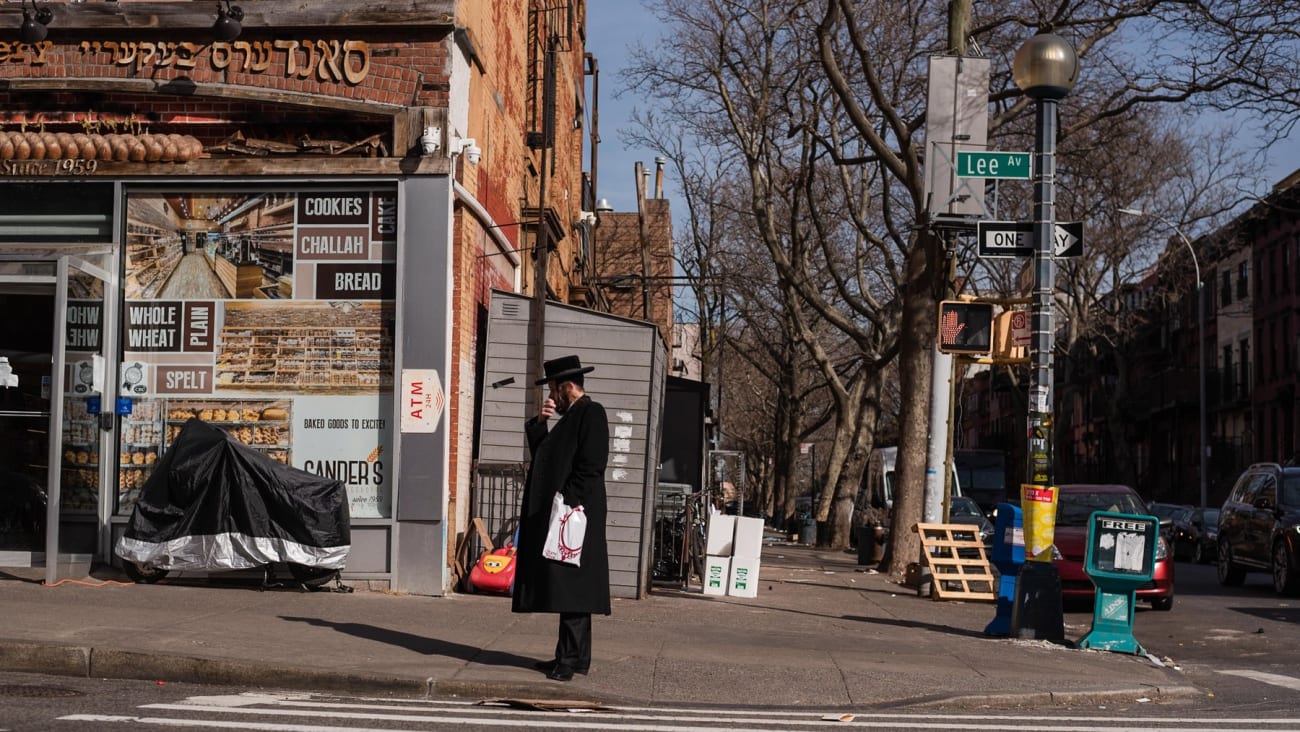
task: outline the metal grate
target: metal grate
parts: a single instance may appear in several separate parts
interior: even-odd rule
[[[475,468],[474,483],[474,517],[481,519],[488,534],[496,546],[514,542],[514,536],[518,523],[519,510],[526,476],[526,469],[524,463],[478,463]],[[473,563],[486,548],[476,534],[470,538],[468,560]]]

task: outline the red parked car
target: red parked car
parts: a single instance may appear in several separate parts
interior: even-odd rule
[[[1068,484],[1059,487],[1054,543],[1055,547],[1054,560],[1061,582],[1063,599],[1091,600],[1095,593],[1095,587],[1084,569],[1089,520],[1094,511],[1105,511],[1149,516],[1145,503],[1136,491],[1124,485]],[[1174,561],[1167,543],[1162,536],[1157,549],[1153,579],[1138,589],[1136,595],[1138,600],[1149,601],[1154,609],[1166,611],[1173,607],[1174,595]]]

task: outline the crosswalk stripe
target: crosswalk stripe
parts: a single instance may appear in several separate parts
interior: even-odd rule
[[[1024,729],[1045,732],[1145,732],[1172,728],[1184,732],[1277,732],[1300,729],[1300,718],[1103,716],[1025,714],[900,713],[821,710],[755,710],[716,708],[677,708],[638,706],[616,706],[570,711],[546,711],[514,708],[501,701],[485,703],[455,700],[388,699],[309,694],[256,692],[218,696],[194,696],[177,702],[144,704],[136,708],[154,713],[177,713],[177,717],[77,714],[58,718],[66,721],[147,726],[183,726],[218,729],[246,729],[261,732],[372,732],[371,724],[384,724],[389,731],[405,725],[428,726],[474,725],[481,727],[498,724],[515,728],[625,732],[768,732],[832,727],[875,730],[921,730],[975,732],[1005,732]]]
[[[1251,670],[1218,670],[1217,673],[1247,678],[1277,686],[1300,691],[1300,680],[1294,677]]]
[[[102,724],[119,723],[135,725],[198,727],[249,730],[257,730],[261,732],[393,732],[393,728],[352,728],[324,727],[309,725],[259,723],[245,720],[232,721],[181,719],[111,715],[77,714],[60,717],[61,720]]]

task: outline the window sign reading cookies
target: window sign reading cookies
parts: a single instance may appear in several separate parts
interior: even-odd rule
[[[214,190],[128,192],[123,346],[127,363],[139,366],[140,382],[130,385],[131,396],[157,404],[141,413],[152,423],[128,426],[126,432],[136,437],[158,435],[151,449],[125,449],[118,511],[129,512],[134,494],[153,464],[135,462],[134,455],[162,454],[175,428],[191,415],[224,427],[232,437],[296,467],[343,481],[348,487],[353,517],[391,517],[391,477],[394,297],[396,285],[396,194],[391,190],[321,189],[264,193]]]

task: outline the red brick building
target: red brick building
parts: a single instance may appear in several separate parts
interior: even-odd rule
[[[451,0],[306,4],[266,0],[211,4],[165,0],[51,3],[22,32],[0,40],[0,303],[27,328],[0,330],[0,355],[13,354],[15,416],[0,418],[6,436],[48,426],[48,439],[19,442],[4,466],[39,484],[52,503],[39,527],[23,528],[15,517],[0,517],[0,564],[47,566],[47,578],[93,562],[107,562],[144,483],[185,419],[198,416],[277,460],[346,483],[353,537],[345,579],[414,593],[440,594],[451,586],[455,540],[465,530],[481,332],[491,288],[532,292],[538,230],[545,230],[549,296],[564,301],[591,276],[579,263],[589,230],[582,163],[585,110],[584,0],[479,3]],[[0,6],[0,24],[17,30],[24,21],[20,5]]]

